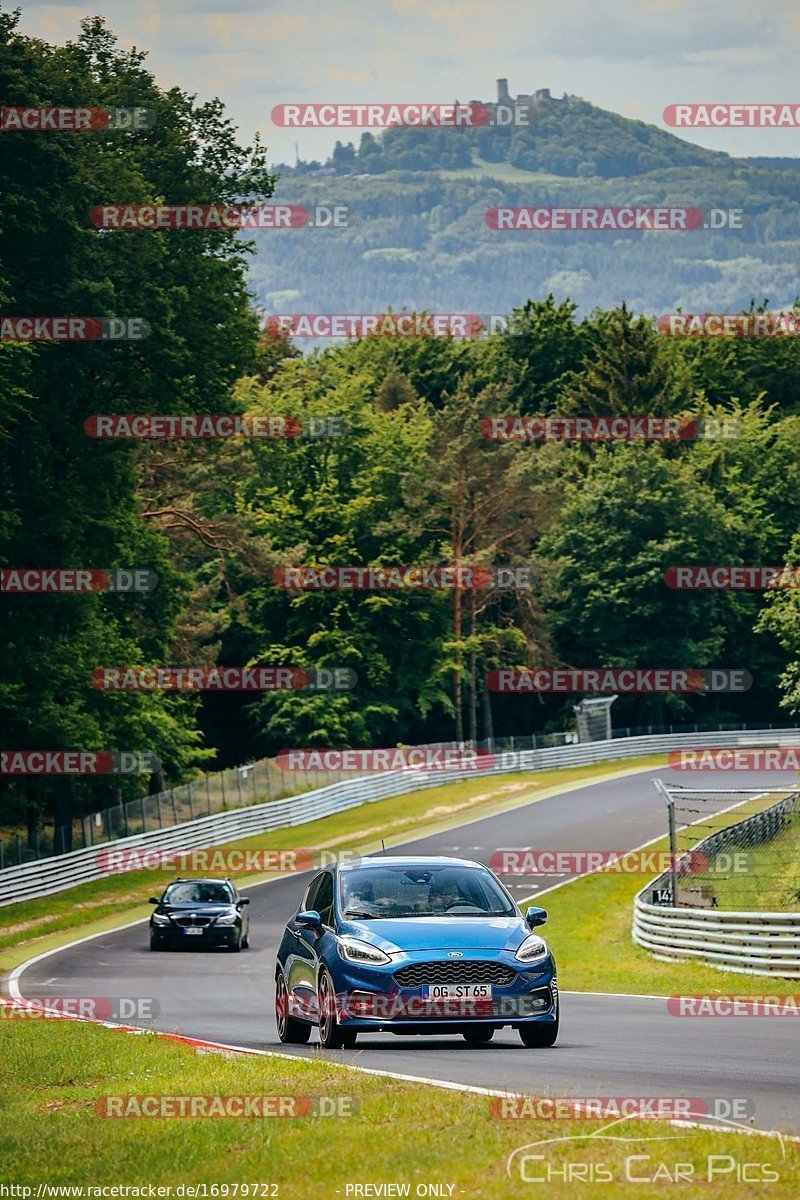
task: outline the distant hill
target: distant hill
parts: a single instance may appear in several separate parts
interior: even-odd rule
[[[508,98],[501,107],[500,121],[504,112],[528,123],[500,125],[497,101],[470,101],[488,108],[493,122],[478,128],[444,129],[389,128],[379,137],[365,130],[357,147],[339,142],[327,163],[299,164],[296,173],[383,174],[391,170],[434,171],[468,168],[476,158],[488,163],[506,163],[521,170],[543,172],[569,177],[594,176],[605,178],[638,176],[654,170],[688,166],[713,166],[731,156],[695,146],[660,128],[607,111],[575,96],[552,97],[547,89],[539,89],[535,94]],[[505,97],[505,80],[499,80],[500,93]]]
[[[576,97],[553,98],[541,91],[529,97],[530,125],[456,130],[388,129],[378,138],[365,131],[358,147],[338,143],[329,161],[281,168],[276,198],[304,206],[346,204],[354,219],[347,229],[302,229],[258,234],[251,278],[260,303],[267,312],[367,312],[411,308],[442,312],[506,313],[529,298],[552,293],[575,300],[583,311],[627,301],[634,310],[645,312],[737,310],[766,299],[775,307],[792,304],[800,292],[800,159],[739,159],[689,144],[673,134],[601,109]],[[744,228],[672,233],[502,233],[486,227],[486,209],[503,205],[629,205],[671,205],[744,210]]]

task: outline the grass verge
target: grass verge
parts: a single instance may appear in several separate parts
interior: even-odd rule
[[[795,812],[786,827],[767,842],[754,848],[743,847],[746,858],[747,870],[745,874],[734,874],[712,881],[713,891],[720,908],[729,910],[779,912],[800,909],[800,813]],[[732,852],[737,853],[740,847],[734,847]]]
[[[216,849],[261,850],[310,848],[367,852],[379,849],[382,837],[388,846],[494,814],[602,778],[613,778],[665,762],[664,755],[628,760],[618,768],[609,763],[466,780],[362,805],[314,822],[253,836]],[[66,944],[77,931],[82,935],[102,932],[149,914],[148,896],[158,893],[180,871],[170,870],[125,872],[75,887],[60,893],[0,908],[0,971],[7,971],[34,954]],[[239,888],[275,876],[242,873],[235,877]]]
[[[726,1197],[766,1197],[783,1200],[796,1196],[800,1177],[800,1144],[730,1131],[683,1129],[655,1120],[629,1121],[596,1137],[609,1123],[603,1120],[496,1119],[490,1098],[344,1070],[323,1061],[207,1056],[150,1035],[130,1035],[70,1021],[0,1020],[0,1082],[5,1098],[2,1114],[4,1180],[35,1189],[41,1184],[144,1187],[175,1187],[207,1185],[206,1196],[277,1196],[281,1200],[320,1200],[382,1194],[351,1190],[355,1185],[396,1184],[409,1190],[384,1194],[516,1199],[536,1177],[549,1176],[548,1197],[575,1195],[574,1181],[598,1183],[582,1194],[621,1198],[641,1195],[644,1179],[667,1187],[678,1163],[683,1171],[682,1200],[707,1198],[714,1183],[724,1182]],[[103,1118],[110,1097],[179,1096],[340,1096],[352,1116]],[[550,1144],[530,1148],[541,1160],[516,1158],[510,1178],[505,1169],[511,1152],[544,1140]],[[534,1075],[537,1060],[556,1051],[527,1051]],[[735,1182],[745,1162],[750,1182]]]
[[[560,987],[565,990],[669,995],[684,993],[760,995],[796,991],[796,981],[781,981],[772,976],[754,976],[725,971],[694,962],[669,963],[658,961],[632,941],[631,930],[634,896],[648,881],[647,875],[602,871],[529,898],[531,903],[540,904],[548,911],[547,937],[557,957]],[[704,819],[703,835],[734,823],[774,802],[774,796],[749,801],[731,812]],[[651,844],[647,850],[669,852],[667,838]]]

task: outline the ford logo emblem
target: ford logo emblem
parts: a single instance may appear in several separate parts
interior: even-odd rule
[[[459,951],[451,951],[447,953],[447,957],[458,958],[463,957],[463,953]]]

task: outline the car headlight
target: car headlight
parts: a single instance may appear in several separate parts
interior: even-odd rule
[[[542,959],[548,956],[549,952],[546,942],[537,935],[531,935],[526,937],[517,950],[515,954],[515,958],[526,963]]]
[[[337,947],[340,957],[346,961],[365,964],[385,964],[392,961],[389,955],[366,942],[351,937],[340,937],[337,942]]]
[[[232,925],[236,923],[239,918],[238,912],[232,910],[232,912],[224,914],[217,918],[215,923],[218,925]]]
[[[166,915],[155,912],[152,915],[152,921],[155,926],[165,926],[170,924],[170,918]]]

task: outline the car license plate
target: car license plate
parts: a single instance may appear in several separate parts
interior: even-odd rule
[[[184,932],[188,935],[203,935],[203,928],[191,928],[185,928]]]
[[[430,1001],[460,999],[464,1000],[485,999],[491,999],[493,992],[492,984],[453,984],[449,985],[423,985],[423,996]]]

